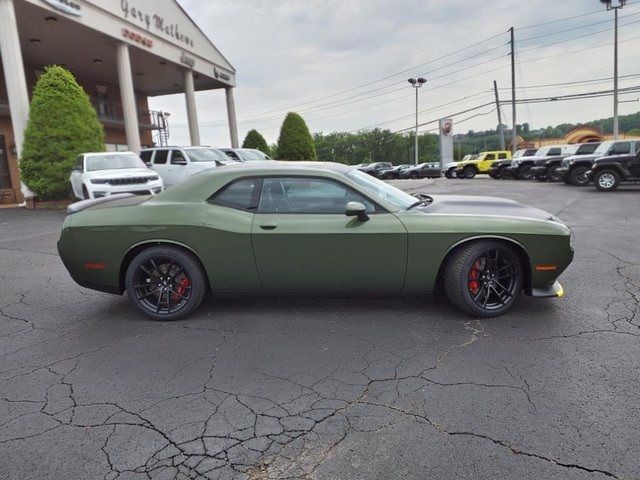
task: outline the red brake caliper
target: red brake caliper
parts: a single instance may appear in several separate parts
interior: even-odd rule
[[[190,285],[190,280],[186,277],[184,277],[180,282],[173,296],[174,297],[174,301],[177,302],[180,300],[184,293]]]
[[[480,262],[478,259],[474,264],[469,273],[468,287],[470,291],[473,295],[477,294],[479,290],[479,281],[478,283],[479,273]]]

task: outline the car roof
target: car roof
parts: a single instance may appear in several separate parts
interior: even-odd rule
[[[163,149],[182,149],[186,150],[195,149],[219,149],[219,148],[206,145],[198,146],[187,146],[171,145],[169,146],[164,146],[146,147],[141,149],[141,151],[145,151]]]
[[[291,171],[302,172],[306,171],[312,173],[322,170],[328,170],[339,173],[346,174],[355,167],[339,163],[329,162],[303,161],[269,161],[236,162],[226,167],[227,171],[230,169],[241,170],[243,174],[249,174],[258,173],[263,174],[266,169],[269,175],[272,172]],[[215,170],[208,173],[215,174]],[[201,174],[207,174],[207,171]]]
[[[103,152],[87,152],[82,154],[82,155],[87,156],[92,156],[111,155],[136,155],[134,152],[130,151],[116,151],[112,152],[107,151]]]

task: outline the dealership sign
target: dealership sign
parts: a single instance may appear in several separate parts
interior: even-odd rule
[[[153,46],[153,42],[151,39],[131,30],[123,27],[122,32],[123,37],[127,38],[145,47],[150,48]]]
[[[130,19],[141,26],[152,32],[158,32],[177,41],[182,44],[192,47],[194,46],[193,39],[182,31],[182,27],[177,23],[173,23],[166,21],[164,16],[156,12],[149,10],[144,10],[137,8],[137,6],[128,0],[120,0],[121,9],[125,19]]]
[[[72,0],[42,0],[47,4],[57,10],[67,14],[78,16],[82,15],[80,4]]]
[[[453,130],[453,120],[449,118],[446,118],[439,121],[440,132],[439,139],[441,167],[448,163],[452,162],[454,159]]]

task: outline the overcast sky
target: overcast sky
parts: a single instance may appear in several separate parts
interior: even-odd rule
[[[492,80],[502,88],[510,86],[508,28],[515,25],[519,64],[517,76],[522,99],[612,89],[612,81],[538,88],[542,85],[606,78],[613,76],[613,12],[606,12],[597,0],[526,0],[486,0],[482,2],[466,0],[220,0],[180,0],[181,4],[237,70],[236,104],[241,142],[249,129],[256,128],[271,142],[275,142],[286,111],[301,112],[312,132],[349,131],[375,126],[398,130],[414,124],[415,96],[406,79],[420,74],[430,80],[420,92],[421,123],[493,101]],[[580,122],[612,115],[612,98],[604,98],[519,106],[518,123],[529,122],[533,129],[563,122]],[[639,75],[621,80],[621,88],[640,84],[640,0],[633,1],[621,11],[621,38],[620,75]],[[223,90],[196,93],[202,143],[227,147],[229,139]],[[183,95],[152,98],[151,107],[171,111],[171,143],[189,143]],[[496,127],[496,112],[472,118],[457,126],[456,133]],[[454,123],[493,110],[489,106],[454,118]],[[640,103],[622,103],[621,114],[640,111]],[[579,15],[579,17],[535,27],[530,26]],[[640,94],[624,95],[621,100],[635,100]],[[504,100],[511,98],[509,89],[500,92]],[[510,125],[510,107],[502,107]]]

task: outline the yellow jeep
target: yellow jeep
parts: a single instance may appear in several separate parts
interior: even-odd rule
[[[469,179],[473,178],[478,174],[488,174],[492,166],[495,161],[510,160],[512,157],[511,151],[489,151],[480,153],[472,159],[458,163],[456,170],[456,174],[458,178],[464,178]]]

